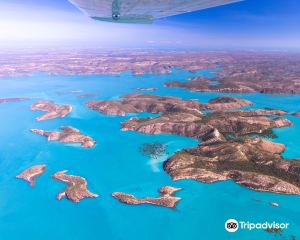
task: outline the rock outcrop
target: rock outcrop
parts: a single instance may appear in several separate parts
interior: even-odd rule
[[[67,170],[66,170],[55,173],[52,177],[56,180],[61,181],[67,184],[67,188],[59,193],[57,196],[57,199],[60,200],[65,197],[71,201],[74,202],[78,202],[85,198],[94,198],[98,197],[98,195],[90,192],[87,188],[87,184],[86,179],[78,176],[68,175],[66,174]]]
[[[137,198],[133,195],[125,193],[119,192],[115,192],[111,195],[120,201],[120,202],[133,205],[145,204],[149,204],[166,207],[170,208],[174,208],[178,202],[182,198],[176,197],[175,198],[174,193],[182,189],[178,188],[176,188],[169,186],[165,186],[159,190],[160,195],[161,196],[152,198],[154,197]]]
[[[16,178],[23,179],[28,182],[32,188],[35,184],[36,178],[45,172],[46,168],[46,166],[44,163],[43,165],[39,165],[33,166],[27,169],[20,174],[16,176]]]
[[[92,148],[97,143],[90,137],[82,134],[78,129],[68,126],[64,126],[60,128],[63,132],[53,131],[48,131],[37,129],[32,129],[31,131],[40,135],[45,136],[48,140],[49,141],[57,141],[65,143],[81,143],[82,147],[87,148]]]
[[[31,110],[36,110],[43,111],[47,112],[47,113],[37,118],[38,121],[42,121],[50,119],[60,118],[64,118],[67,115],[72,111],[72,106],[65,104],[67,105],[58,105],[52,102],[48,101],[40,101],[36,103],[35,103],[31,106]]]

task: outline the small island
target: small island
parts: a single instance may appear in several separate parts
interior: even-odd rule
[[[28,182],[29,182],[29,184],[32,188],[35,184],[36,178],[45,172],[46,168],[46,165],[44,164],[40,165],[33,166],[25,170],[20,174],[16,176],[16,178],[23,179]]]
[[[91,137],[82,134],[78,129],[68,126],[64,126],[60,128],[63,132],[53,131],[48,131],[37,129],[31,129],[31,131],[40,135],[45,136],[48,140],[49,141],[57,141],[65,143],[81,143],[82,147],[87,148],[93,148],[96,143]]]
[[[47,112],[47,113],[37,118],[38,121],[42,121],[50,119],[60,118],[64,118],[67,115],[72,111],[72,106],[65,104],[67,105],[59,105],[49,101],[40,101],[36,103],[35,103],[31,106],[31,110],[36,110],[43,111]]]
[[[176,205],[181,199],[182,198],[176,197],[175,198],[174,193],[182,189],[180,188],[175,188],[170,186],[166,186],[160,189],[159,190],[160,196],[158,197],[153,197],[137,198],[133,195],[125,193],[119,192],[113,192],[112,196],[117,199],[121,202],[127,204],[136,205],[145,204],[149,204],[166,207],[170,208],[174,208]]]
[[[87,183],[86,179],[78,176],[68,175],[66,174],[67,170],[66,170],[55,173],[56,174],[52,175],[53,179],[60,181],[61,181],[67,184],[67,188],[59,193],[57,196],[57,199],[60,200],[65,197],[71,201],[74,202],[78,202],[85,198],[94,198],[98,197],[98,195],[90,192],[87,188]]]

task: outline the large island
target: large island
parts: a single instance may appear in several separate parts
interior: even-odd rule
[[[199,139],[199,146],[192,149],[185,149],[177,153],[165,162],[164,169],[174,180],[185,179],[192,179],[207,183],[231,179],[241,185],[255,190],[286,194],[300,194],[300,160],[287,160],[280,155],[285,149],[284,145],[272,142],[263,138],[272,135],[272,128],[278,128],[292,126],[292,122],[282,116],[288,113],[280,110],[260,109],[251,110],[233,109],[254,104],[246,100],[227,97],[221,97],[211,100],[207,104],[192,100],[184,100],[173,97],[163,97],[146,94],[127,94],[120,100],[92,101],[87,103],[88,107],[104,114],[124,116],[128,113],[150,112],[160,114],[159,116],[144,118],[134,117],[122,123],[122,131],[135,131],[148,134],[160,134],[164,133],[180,135]],[[119,195],[133,200],[133,196]],[[215,110],[207,112],[202,110]]]

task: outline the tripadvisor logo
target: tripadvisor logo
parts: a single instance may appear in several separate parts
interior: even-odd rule
[[[237,231],[239,227],[239,223],[234,219],[230,219],[226,221],[225,224],[225,229],[229,232],[235,232]]]
[[[246,230],[262,229],[266,230],[271,229],[286,229],[289,227],[289,223],[279,223],[274,221],[272,222],[255,223],[247,221],[238,221],[234,219],[230,219],[225,222],[225,230],[231,233],[235,232],[239,229]]]

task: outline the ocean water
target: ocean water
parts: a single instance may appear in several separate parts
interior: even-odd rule
[[[220,95],[215,93],[193,93],[183,89],[162,87],[166,81],[175,80],[183,81],[189,77],[200,75],[212,77],[214,72],[208,70],[192,73],[175,69],[171,74],[149,74],[141,76],[132,76],[130,72],[119,75],[75,76],[53,76],[41,73],[29,77],[0,79],[0,98],[11,97],[29,97],[33,100],[0,104],[0,240],[17,240],[21,239],[32,240],[85,240],[89,239],[118,240],[161,240],[223,240],[228,239],[249,240],[290,239],[291,234],[300,237],[300,197],[257,192],[242,187],[231,181],[221,182],[213,184],[205,184],[190,180],[173,182],[162,168],[163,161],[180,149],[196,146],[197,140],[173,135],[151,135],[120,131],[120,123],[132,116],[145,116],[149,114],[131,114],[125,117],[105,116],[87,108],[84,103],[93,99],[117,99],[124,94],[135,92],[137,87],[159,87],[158,91],[152,94],[177,96],[186,99],[194,99],[204,102]],[[159,188],[166,185],[181,187],[182,191],[175,194],[183,199],[175,209],[146,205],[133,206],[122,204],[110,196],[112,192],[121,191],[133,194],[139,197],[156,196]],[[69,173],[85,177],[92,192],[99,194],[99,199],[86,199],[76,204],[65,199],[58,201],[55,197],[66,185],[51,179],[51,174],[61,170],[69,170]],[[98,144],[92,149],[84,149],[76,145],[53,142],[47,142],[45,138],[30,132],[31,127],[49,130],[56,130],[63,125],[69,125],[94,138]],[[300,110],[300,95],[228,94],[247,99],[257,103],[253,108],[268,107],[282,109],[291,112]],[[282,236],[276,236],[261,230],[240,230],[235,233],[227,233],[224,228],[224,222],[231,217],[241,221],[262,222],[269,221],[286,222],[290,224],[289,229],[284,231]],[[73,105],[74,111],[65,118],[38,122],[34,119],[42,113],[29,110],[30,105],[40,99],[52,100],[58,103],[67,103]],[[286,144],[288,148],[283,155],[287,158],[300,158],[300,118],[288,116],[295,126],[274,130],[278,137],[274,141]],[[46,173],[39,177],[34,188],[30,188],[26,182],[15,178],[21,171],[35,164],[47,164]],[[139,150],[142,144],[159,142],[166,145],[168,154],[157,159],[152,159],[142,154]],[[87,93],[98,94],[94,97],[84,98],[75,98],[78,95]],[[278,208],[268,205],[271,201],[281,204]],[[82,93],[71,93],[72,90],[82,90]]]

